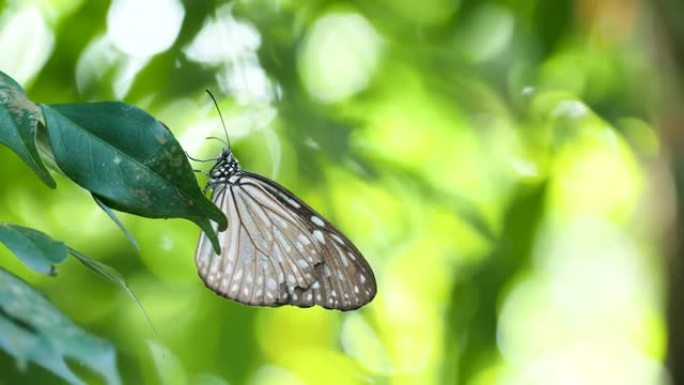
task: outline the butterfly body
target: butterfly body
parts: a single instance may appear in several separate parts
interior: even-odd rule
[[[206,286],[222,296],[247,305],[264,306],[278,306],[287,304],[303,307],[318,305],[328,309],[353,310],[371,301],[376,293],[376,283],[372,270],[356,246],[330,222],[284,187],[267,178],[241,169],[231,150],[224,150],[209,173],[207,188],[212,190],[212,199],[228,218],[229,228],[219,235],[221,254],[216,254],[204,233],[200,237],[195,258],[199,273]]]

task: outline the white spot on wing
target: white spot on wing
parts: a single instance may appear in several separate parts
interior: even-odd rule
[[[333,233],[330,234],[330,235],[339,245],[344,246],[345,243],[344,242],[339,236]]]
[[[311,221],[316,225],[320,227],[324,227],[325,225],[322,219],[317,216],[313,215],[311,217]]]
[[[317,241],[323,244],[325,244],[325,240],[323,236],[323,233],[319,230],[314,230],[313,233],[314,239],[315,237]]]

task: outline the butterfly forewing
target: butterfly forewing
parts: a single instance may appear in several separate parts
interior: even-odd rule
[[[360,307],[372,300],[376,292],[376,284],[372,270],[356,247],[327,220],[289,191],[275,182],[261,176],[240,170],[230,152],[224,152],[212,172],[209,187],[213,189],[212,199],[228,218],[230,228],[219,235],[221,254],[215,254],[207,237],[201,234],[196,255],[196,263],[201,277],[207,286],[219,294],[247,305],[272,306],[290,304],[302,307],[317,305],[332,309],[349,310]]]

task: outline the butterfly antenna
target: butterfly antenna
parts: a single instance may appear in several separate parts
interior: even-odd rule
[[[228,150],[231,150],[230,141],[228,135],[227,129],[220,109],[218,105],[217,101],[213,94],[208,89],[204,90],[208,93],[212,100],[216,108],[219,115],[226,138],[226,142],[228,146]]]
[[[229,147],[231,146],[224,140],[220,138],[212,136],[208,136],[210,137],[206,137],[205,139],[212,139],[220,141],[220,142]]]
[[[208,159],[201,159],[195,158],[189,155],[189,153],[185,152],[187,158],[195,162],[214,162],[218,160],[216,158]]]

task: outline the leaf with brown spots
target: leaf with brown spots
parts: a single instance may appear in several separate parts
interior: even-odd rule
[[[8,147],[18,155],[38,176],[45,184],[52,188],[56,187],[56,183],[50,174],[40,157],[36,144],[38,126],[41,116],[40,108],[28,99],[22,87],[11,78],[0,71],[0,142]]]
[[[202,194],[183,150],[172,134],[161,123],[139,108],[121,102],[103,102],[82,104],[42,105],[48,136],[56,162],[68,177],[89,191],[107,206],[117,210],[147,217],[158,218],[180,217],[188,219],[196,223],[208,234],[217,250],[219,245],[209,220],[218,223],[219,230],[223,230],[228,226],[224,214]]]

